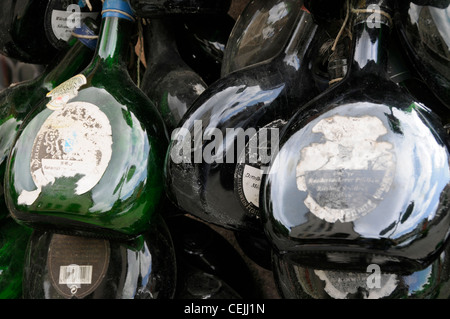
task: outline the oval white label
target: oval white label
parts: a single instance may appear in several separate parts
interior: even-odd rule
[[[45,121],[37,134],[33,144],[30,166],[31,174],[37,190],[29,192],[24,190],[19,197],[19,204],[31,204],[37,199],[43,186],[54,182],[56,178],[82,176],[77,182],[75,193],[79,195],[88,191],[96,185],[103,175],[112,156],[112,129],[108,118],[96,105],[86,102],[72,102],[65,105],[63,109],[54,111]]]
[[[376,140],[381,136],[387,134],[387,130],[380,119],[374,116],[350,117],[336,115],[320,120],[312,129],[312,133],[322,133],[325,139],[324,143],[312,143],[301,150],[301,157],[296,170],[297,186],[299,190],[306,191],[308,195],[304,202],[313,214],[328,222],[348,222],[353,221],[367,214],[375,208],[390,188],[394,177],[395,165],[395,157],[392,143]]]

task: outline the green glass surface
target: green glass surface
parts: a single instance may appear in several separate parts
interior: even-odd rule
[[[27,244],[32,232],[31,228],[23,227],[10,218],[7,218],[0,223],[0,299],[17,299],[22,297],[22,282],[25,259]]]
[[[146,231],[163,193],[162,166],[168,142],[168,137],[162,118],[151,101],[134,83],[130,77],[126,67],[133,22],[120,17],[107,17],[102,19],[99,40],[94,58],[89,66],[82,72],[87,82],[76,90],[76,96],[68,100],[66,105],[74,106],[74,116],[79,118],[60,130],[73,130],[73,134],[81,137],[84,142],[88,140],[96,149],[80,144],[81,151],[77,154],[97,156],[88,164],[96,165],[105,159],[106,164],[93,173],[83,173],[81,168],[73,173],[63,173],[47,183],[37,185],[30,168],[34,143],[42,126],[51,115],[62,114],[67,111],[67,106],[55,111],[45,107],[51,98],[44,99],[24,122],[20,129],[19,135],[8,162],[5,183],[5,192],[8,206],[13,217],[21,223],[34,228],[108,238],[127,238],[136,236]],[[91,110],[96,116],[108,118],[100,129],[91,127],[92,131],[78,130],[77,125],[91,125],[90,117],[82,113]],[[18,198],[24,192],[38,194],[36,198],[25,203]],[[58,161],[72,155],[60,144]],[[81,191],[79,185],[97,179],[97,181]],[[110,137],[103,136],[101,130],[110,126]],[[66,145],[72,143],[66,139],[57,141]],[[89,131],[100,138],[89,136]],[[110,159],[104,155],[110,151]],[[79,105],[87,106],[80,111]],[[79,161],[88,161],[86,156]],[[84,165],[79,162],[71,164]],[[52,168],[54,172],[59,168]],[[102,160],[99,154],[103,154]]]
[[[34,79],[19,83],[6,88],[0,92],[0,179],[3,180],[5,171],[6,159],[12,147],[16,133],[26,116],[41,100],[45,98],[46,93],[78,72],[84,69],[92,59],[93,51],[80,42],[73,36],[69,41],[69,48],[61,52],[52,64],[48,65],[42,73]],[[3,187],[1,190],[0,205],[4,205]],[[0,213],[0,220],[6,216],[7,209]]]

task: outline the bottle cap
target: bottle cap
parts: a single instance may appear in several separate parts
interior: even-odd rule
[[[105,0],[103,5],[102,14],[102,18],[109,17],[117,17],[126,19],[131,21],[135,21],[135,15],[128,0]]]
[[[96,33],[96,31],[91,28],[84,22],[83,22],[80,27],[76,27],[72,32],[72,35],[75,37],[86,46],[94,51],[96,48],[98,36]]]

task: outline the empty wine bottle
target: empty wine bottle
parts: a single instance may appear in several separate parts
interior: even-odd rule
[[[382,268],[376,264],[366,265],[366,271],[352,272],[340,270],[323,270],[312,267],[303,267],[287,261],[281,256],[275,254],[273,268],[277,289],[282,297],[286,299],[448,299],[450,295],[449,251],[448,246],[429,266],[411,273],[405,272],[392,273],[384,272]]]
[[[169,15],[204,15],[226,13],[231,5],[231,0],[217,0],[213,1],[207,0],[131,0],[131,5],[138,17],[147,18],[153,18],[166,17]]]
[[[70,234],[126,239],[137,236],[145,231],[154,216],[163,191],[163,181],[162,170],[168,138],[162,118],[153,104],[131,79],[126,68],[130,34],[134,25],[131,8],[126,0],[105,0],[99,39],[93,60],[83,71],[47,93],[47,98],[34,109],[20,127],[15,143],[8,160],[5,176],[5,197],[10,212],[17,221],[30,227]]]
[[[319,32],[306,11],[291,12],[297,15],[297,25],[282,53],[276,58],[269,62],[233,72],[217,81],[206,89],[190,108],[180,123],[181,127],[174,132],[166,160],[166,181],[169,198],[183,210],[204,220],[231,229],[262,233],[258,210],[259,185],[263,169],[270,159],[270,148],[265,142],[276,138],[277,130],[294,112],[296,108],[318,94],[309,65],[312,60],[318,56],[318,48],[321,44],[325,33]],[[254,142],[259,149],[253,148]]]
[[[157,216],[153,221],[146,232],[132,240],[126,241],[107,240],[100,238],[73,236],[42,231],[34,231],[30,238],[25,264],[23,294],[25,299],[170,299],[174,297],[176,285],[176,268],[175,255],[172,241],[166,225],[161,217]]]
[[[140,88],[155,104],[162,116],[168,130],[170,132],[176,127],[181,119],[195,99],[204,91],[207,86],[203,79],[186,64],[179,54],[175,39],[176,26],[177,22],[169,18],[162,18],[160,19],[152,19],[149,25],[144,27],[144,42],[146,46],[147,68],[144,74]]]
[[[377,264],[386,272],[404,271],[424,268],[441,252],[447,239],[450,219],[447,197],[450,190],[448,139],[440,120],[431,110],[414,99],[387,76],[387,45],[391,28],[392,5],[389,1],[377,2],[366,2],[366,8],[354,5],[352,21],[353,48],[348,71],[345,78],[299,109],[284,128],[280,138],[280,148],[267,174],[263,176],[260,204],[265,231],[277,252],[289,261],[307,267],[321,269],[365,271],[362,265]],[[373,15],[373,4],[379,6]]]
[[[449,34],[450,22],[449,18],[450,12],[450,1],[446,0],[444,1],[399,1],[397,4],[397,13],[395,17],[396,26],[402,46],[417,73],[419,74],[422,81],[428,87],[438,100],[446,106],[446,113],[450,107],[450,41]]]
[[[93,20],[86,20],[81,27],[74,30],[74,35],[68,40],[68,49],[64,50],[59,53],[52,64],[48,65],[42,73],[37,78],[19,83],[11,86],[0,92],[0,116],[1,120],[0,129],[0,179],[3,180],[5,171],[7,157],[12,147],[16,133],[26,116],[40,101],[44,99],[47,92],[84,69],[91,60],[95,49],[97,39],[95,37],[98,32],[98,27]],[[4,193],[2,184],[0,187],[0,205],[4,205]],[[0,211],[0,220],[8,213],[7,209]]]
[[[221,76],[223,77],[232,72],[246,67],[267,61],[276,57],[281,53],[289,40],[296,25],[297,13],[302,9],[303,1],[291,0],[258,0],[249,2],[237,19],[226,44],[223,61],[221,69]]]
[[[253,298],[257,297],[256,287],[252,275],[248,266],[236,249],[220,234],[214,230],[209,225],[185,215],[172,216],[166,219],[172,237],[176,253],[177,264],[179,277],[177,278],[180,289],[185,291],[179,293],[195,295],[193,288],[195,286],[198,295],[202,290],[202,295],[208,295],[208,290],[210,295],[229,293],[233,296],[238,296],[241,298]],[[191,275],[196,277],[199,281],[204,276],[205,283],[195,282]]]
[[[44,18],[48,0],[5,0],[0,2],[0,52],[4,55],[26,63],[41,64],[46,64],[51,62],[59,51],[52,46],[46,36],[44,26]]]
[[[22,298],[22,292],[23,274],[25,262],[27,245],[32,232],[32,229],[20,225],[11,218],[6,218],[0,222],[0,299],[18,299]],[[7,209],[6,208],[3,204],[3,209]]]
[[[59,50],[67,46],[67,42],[69,39],[73,30],[80,27],[84,19],[88,17],[94,19],[99,17],[102,6],[101,0],[92,0],[88,2],[85,0],[49,0],[46,8],[44,22],[45,33],[47,38],[54,47]]]

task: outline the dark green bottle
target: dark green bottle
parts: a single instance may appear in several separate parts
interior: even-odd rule
[[[134,26],[134,19],[128,1],[120,0],[106,0],[104,5],[99,39],[95,55],[90,65],[81,73],[68,80],[47,94],[47,98],[30,115],[20,128],[15,145],[9,158],[5,180],[6,200],[13,217],[20,222],[33,228],[40,228],[72,234],[128,239],[146,231],[163,194],[162,168],[168,140],[167,134],[162,118],[152,102],[134,83],[128,73],[127,67],[130,37]]]
[[[0,179],[3,180],[5,171],[6,159],[11,149],[16,132],[26,116],[39,102],[45,98],[45,94],[72,76],[85,68],[91,60],[94,52],[97,40],[94,35],[98,33],[98,28],[93,20],[88,20],[79,28],[75,29],[74,35],[68,40],[68,49],[61,51],[53,63],[47,66],[43,73],[35,79],[23,82],[9,87],[0,92]],[[4,205],[3,187],[0,185],[0,205]],[[0,212],[0,220],[6,215],[7,211],[6,209]],[[92,37],[91,39],[86,39],[85,36]]]
[[[27,250],[24,271],[23,297],[27,299],[170,299],[174,296],[176,284],[176,266],[174,249],[169,231],[161,216],[157,216],[148,228],[146,232],[132,240],[122,241],[58,234],[50,232],[34,231],[31,236]]]
[[[22,292],[23,274],[27,245],[32,232],[30,228],[21,226],[11,218],[8,218],[0,222],[0,299],[17,299],[22,298]]]
[[[201,77],[188,66],[180,56],[176,43],[175,37],[179,24],[175,19],[165,18],[160,19],[152,19],[149,25],[144,26],[144,42],[146,46],[147,68],[144,74],[140,88],[156,105],[163,118],[169,132],[176,128],[180,120],[196,98],[208,87]]]

